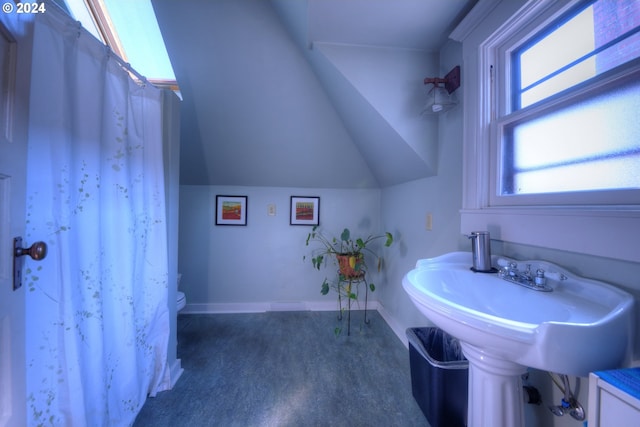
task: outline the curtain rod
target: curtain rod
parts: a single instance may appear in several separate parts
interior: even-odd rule
[[[143,76],[134,69],[132,67],[129,62],[124,61],[110,46],[106,45],[105,46],[107,49],[109,55],[114,58],[123,69],[131,74],[137,78],[140,82],[140,83],[145,85],[150,82]]]
[[[132,66],[118,55],[111,47],[95,37],[93,34],[83,27],[81,22],[73,19],[61,6],[54,2],[49,0],[45,0],[47,8],[47,12],[49,12],[52,6],[58,14],[60,19],[67,20],[70,22],[75,22],[78,27],[78,38],[83,34],[92,38],[105,48],[106,48],[107,55],[114,58],[119,65],[126,71],[137,79],[139,84],[145,85],[149,83],[148,79],[135,70]]]

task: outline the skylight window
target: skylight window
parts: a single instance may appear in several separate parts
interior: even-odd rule
[[[130,64],[136,71],[147,78],[150,82],[163,87],[168,87],[174,90],[178,89],[176,80],[150,0],[64,0],[65,5],[74,18],[82,23],[83,27],[106,44],[124,60]]]

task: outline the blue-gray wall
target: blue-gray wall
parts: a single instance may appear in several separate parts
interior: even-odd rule
[[[181,186],[181,196],[179,268],[183,275],[181,286],[187,297],[187,311],[236,310],[240,311],[270,309],[271,304],[306,304],[310,309],[335,301],[320,294],[320,287],[324,277],[334,275],[330,267],[316,272],[308,260],[303,262],[303,256],[311,254],[311,249],[304,244],[311,226],[290,226],[290,196],[309,196],[320,197],[320,223],[323,228],[338,236],[344,227],[348,227],[355,233],[366,235],[380,230],[380,190],[374,189],[353,190],[257,187],[201,186]],[[215,205],[216,195],[243,195],[248,197],[247,226],[215,226]],[[268,216],[268,207],[272,203],[276,208],[276,216]]]
[[[337,233],[346,226],[364,233],[388,230],[394,234],[396,241],[392,247],[384,249],[385,267],[381,276],[376,278],[378,290],[372,295],[378,302],[381,313],[401,339],[406,328],[429,325],[429,321],[415,308],[402,288],[401,281],[404,274],[413,267],[418,259],[458,250],[470,250],[470,243],[460,232],[460,210],[462,197],[462,147],[463,123],[462,108],[458,107],[439,117],[437,175],[380,189],[352,190],[256,187],[182,186],[180,196],[180,231],[179,268],[183,275],[183,289],[193,310],[238,309],[269,309],[273,303],[294,307],[303,301],[309,309],[324,308],[335,301],[334,296],[321,296],[319,290],[323,277],[332,275],[329,269],[318,272],[302,261],[302,255],[310,253],[303,243],[310,227],[289,226],[289,199],[291,195],[321,197],[321,225]],[[606,281],[621,287],[640,297],[640,264],[505,242],[492,241],[492,252],[520,259],[543,259],[560,264],[580,275]],[[215,226],[215,194],[247,195],[249,199],[248,227],[229,227]],[[528,426],[577,426],[581,424],[571,419],[553,417],[545,406],[533,407],[529,405],[526,410]],[[559,403],[561,396],[544,372],[532,371],[532,382],[542,392],[545,405]],[[450,41],[442,50],[440,56],[441,75],[462,62],[460,45]],[[587,405],[587,383],[583,378],[579,396],[582,405]],[[276,204],[277,216],[267,216],[268,204]],[[432,230],[426,230],[426,214],[432,214]],[[637,327],[635,343],[640,342]],[[640,354],[636,343],[635,359]]]

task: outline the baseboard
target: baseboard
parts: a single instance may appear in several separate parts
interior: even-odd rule
[[[291,302],[240,303],[221,303],[187,304],[180,313],[185,314],[212,314],[235,313],[255,313],[273,311],[337,311],[338,307],[335,301],[295,301]],[[407,349],[408,347],[408,341],[406,335],[406,329],[377,301],[369,301],[367,309],[378,311],[381,316]],[[351,308],[355,310],[364,308],[362,302],[358,307]]]
[[[179,312],[182,314],[211,314],[234,313],[255,313],[271,311],[337,311],[338,307],[336,301],[276,301],[272,302],[248,303],[219,303],[187,304],[184,309]],[[374,310],[378,309],[378,301],[368,301],[368,309]],[[352,306],[353,310],[363,309],[365,304],[361,303],[357,306]]]
[[[406,328],[401,325],[384,307],[382,304],[378,303],[377,306],[377,310],[386,323],[390,327],[407,349],[408,347],[408,340],[406,334]]]
[[[188,303],[183,310],[180,311],[181,314],[206,314],[229,313],[256,313],[269,311],[270,307],[270,303],[212,303],[192,304]]]

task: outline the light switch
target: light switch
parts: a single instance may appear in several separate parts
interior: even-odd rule
[[[267,208],[268,215],[271,216],[275,216],[276,214],[276,205],[274,204],[269,204]]]

